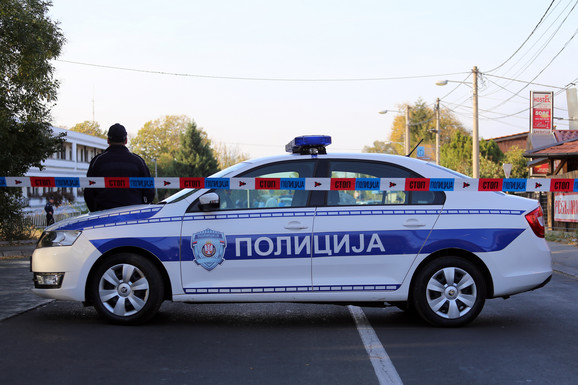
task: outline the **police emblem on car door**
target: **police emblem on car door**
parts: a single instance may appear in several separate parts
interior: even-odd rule
[[[220,264],[223,263],[226,245],[226,239],[225,234],[209,229],[194,234],[191,238],[191,247],[193,251],[194,260],[197,264],[210,271]]]

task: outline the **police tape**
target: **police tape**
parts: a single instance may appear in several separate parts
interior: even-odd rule
[[[310,191],[351,190],[386,191],[492,191],[515,192],[578,192],[578,179],[504,179],[482,178],[478,179],[464,178],[307,178],[199,178],[173,177],[166,178],[126,177],[53,177],[49,176],[13,177],[0,177],[0,187],[64,188],[81,188],[180,189],[188,188],[199,189],[254,190],[306,190]]]

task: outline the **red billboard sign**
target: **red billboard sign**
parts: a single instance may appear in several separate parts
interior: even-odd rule
[[[544,133],[549,134],[553,130],[553,92],[541,92],[531,91],[530,100],[530,132],[535,133]]]

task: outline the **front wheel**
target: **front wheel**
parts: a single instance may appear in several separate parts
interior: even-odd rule
[[[414,305],[419,315],[425,320],[434,326],[453,327],[463,326],[476,318],[484,306],[486,293],[485,281],[477,266],[468,260],[459,257],[447,256],[433,260],[417,273],[412,291]]]
[[[91,279],[89,290],[95,309],[102,315],[115,323],[126,324],[137,324],[145,322],[153,317],[158,311],[164,297],[163,292],[162,276],[152,262],[139,255],[127,253],[122,253],[106,258],[96,269]]]

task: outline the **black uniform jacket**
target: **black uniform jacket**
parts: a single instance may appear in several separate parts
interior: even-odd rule
[[[150,172],[144,160],[139,156],[130,152],[124,145],[110,145],[104,152],[94,157],[91,162],[87,173],[87,177],[151,177]],[[151,203],[154,198],[155,190],[151,189],[111,188],[86,188],[84,192],[84,198],[90,212],[95,211],[136,204]]]

